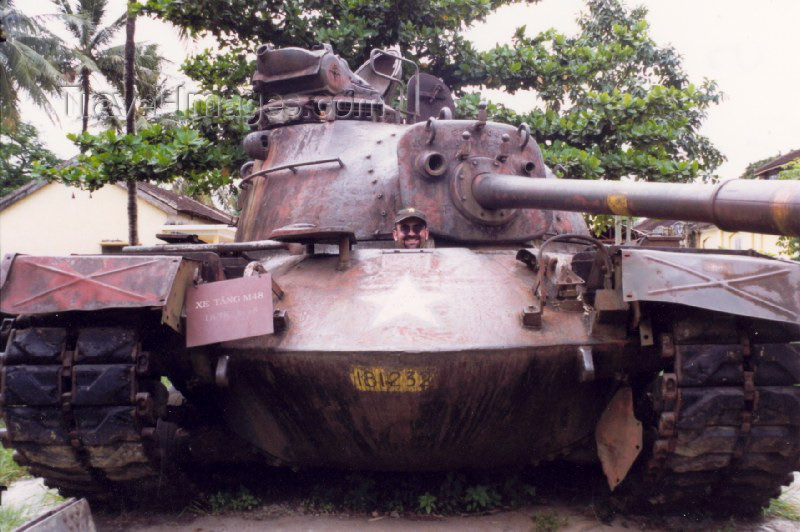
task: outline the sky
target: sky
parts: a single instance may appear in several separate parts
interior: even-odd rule
[[[728,159],[716,172],[724,179],[738,177],[750,162],[800,148],[800,71],[795,62],[800,46],[800,0],[625,0],[629,7],[643,5],[649,10],[650,35],[660,45],[674,47],[682,57],[684,68],[693,82],[700,83],[705,78],[715,80],[724,94],[724,101],[710,110],[701,130]],[[479,49],[489,49],[497,43],[509,43],[516,27],[525,24],[529,36],[551,27],[569,35],[577,33],[576,18],[584,6],[583,0],[543,0],[535,5],[516,4],[499,9],[483,23],[470,28],[467,34]],[[70,89],[65,96],[53,101],[59,123],[53,124],[46,113],[27,104],[23,109],[24,118],[36,124],[46,145],[62,157],[72,156],[78,151],[65,136],[67,132],[80,132],[80,120],[74,110],[77,91]],[[178,71],[186,55],[212,45],[214,41],[194,42],[179,39],[175,28],[166,23],[140,17],[137,23],[136,40],[159,44],[163,54],[171,61],[166,70],[174,85],[185,84],[185,90],[192,90],[193,84]],[[516,111],[527,111],[536,104],[535,95],[523,92],[508,96],[498,91],[484,91],[491,100],[504,102]],[[40,15],[54,12],[52,5],[48,0],[31,0],[17,3],[26,13]],[[124,11],[125,0],[110,0],[109,14],[118,15]],[[58,22],[45,22],[54,32],[58,29]],[[125,38],[122,30],[115,44],[122,44]],[[68,117],[65,112],[68,102],[72,111]]]

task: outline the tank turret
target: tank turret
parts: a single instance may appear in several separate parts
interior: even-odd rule
[[[238,240],[260,240],[286,234],[287,229],[307,240],[311,234],[326,235],[336,228],[353,234],[358,241],[389,239],[394,211],[412,205],[427,213],[432,233],[441,242],[467,242],[475,244],[520,243],[561,233],[589,234],[582,218],[572,212],[634,216],[713,223],[724,230],[800,235],[800,184],[791,182],[734,180],[715,185],[590,181],[558,179],[545,167],[541,152],[526,126],[515,127],[487,121],[485,107],[480,108],[478,120],[453,120],[452,100],[443,82],[431,76],[415,75],[408,88],[410,113],[388,107],[383,101],[397,83],[402,59],[392,52],[377,52],[354,73],[326,46],[315,51],[258,48],[258,69],[253,79],[254,91],[273,97],[250,120],[255,131],[246,138],[245,149],[255,160],[244,168],[242,211]]]

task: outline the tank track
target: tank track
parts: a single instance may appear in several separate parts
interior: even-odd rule
[[[660,374],[644,398],[648,405],[651,434],[644,440],[652,445],[631,475],[633,482],[628,485],[622,497],[630,497],[628,507],[688,511],[730,515],[755,515],[781,492],[781,486],[793,482],[792,472],[800,467],[800,344],[756,344],[744,334],[738,343],[713,344],[697,342],[697,338],[678,339],[675,344],[673,335],[663,335],[661,354],[672,368]]]
[[[164,500],[164,496],[186,493],[185,479],[173,468],[183,435],[177,426],[162,419],[166,409],[167,392],[157,376],[151,375],[149,354],[142,351],[137,329],[120,327],[89,327],[77,329],[61,327],[32,327],[12,330],[2,362],[2,412],[7,428],[3,438],[4,446],[15,448],[14,459],[66,496],[85,496],[93,501],[107,502],[132,499],[142,502]]]

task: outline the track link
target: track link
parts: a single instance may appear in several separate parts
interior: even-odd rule
[[[180,431],[173,424],[162,421],[168,394],[157,377],[149,374],[149,354],[142,351],[140,337],[135,329],[120,327],[89,327],[77,329],[58,327],[33,327],[12,331],[3,357],[2,370],[2,411],[7,427],[2,443],[15,449],[14,458],[19,464],[29,467],[32,474],[43,477],[46,484],[70,496],[84,496],[94,501],[108,502],[128,498],[146,502],[186,492],[182,476],[174,470],[170,449],[179,448]]]
[[[652,427],[650,451],[635,470],[624,494],[634,506],[685,511],[698,511],[729,515],[753,515],[769,504],[770,499],[780,495],[782,486],[792,482],[792,473],[800,467],[800,344],[754,344],[745,334],[737,343],[715,344],[698,342],[698,338],[679,339],[675,343],[671,334],[662,337],[662,355],[672,367],[658,377],[646,397],[651,416]]]

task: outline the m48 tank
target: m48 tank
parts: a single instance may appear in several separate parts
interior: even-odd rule
[[[747,252],[608,246],[592,237],[578,211],[714,222],[722,229],[800,235],[800,184],[785,182],[730,181],[715,186],[572,181],[553,177],[528,129],[487,121],[483,109],[477,120],[456,120],[448,87],[432,76],[417,73],[407,84],[406,110],[393,109],[403,58],[382,50],[354,72],[326,46],[315,50],[261,48],[253,83],[263,100],[243,146],[253,160],[243,167],[236,244],[127,247],[122,255],[51,257],[6,255],[0,281],[3,313],[2,404],[5,444],[14,447],[16,460],[63,491],[98,497],[121,491],[141,496],[180,487],[182,472],[203,464],[261,462],[269,465],[393,471],[423,471],[535,464],[557,459],[596,462],[621,500],[650,505],[700,505],[732,513],[758,511],[800,465],[800,264]],[[402,247],[402,234],[415,234],[426,246]]]

